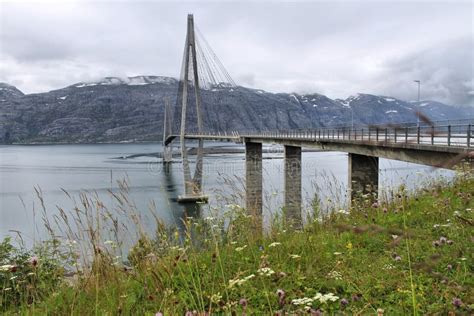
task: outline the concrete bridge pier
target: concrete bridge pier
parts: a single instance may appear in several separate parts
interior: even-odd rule
[[[262,180],[262,143],[245,142],[246,164],[246,209],[248,214],[253,216],[256,226],[256,228],[261,229],[262,210],[262,193],[263,189]]]
[[[301,147],[293,146],[284,146],[284,177],[285,215],[288,223],[295,228],[302,228],[302,222],[301,207],[302,199],[302,193],[301,189],[302,185],[301,162]]]
[[[163,157],[162,159],[163,163],[168,163],[172,162],[172,151],[171,146],[168,146],[164,145],[163,148]]]
[[[350,202],[359,199],[364,195],[368,194],[371,196],[368,198],[376,201],[378,198],[378,184],[379,162],[379,158],[364,155],[349,153],[348,156],[349,171],[348,186],[350,197]]]

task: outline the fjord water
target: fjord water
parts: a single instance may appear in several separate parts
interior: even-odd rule
[[[181,227],[183,216],[208,216],[231,209],[230,203],[243,203],[238,194],[243,188],[243,178],[245,174],[244,154],[216,154],[205,156],[203,189],[210,197],[210,204],[201,207],[198,215],[196,209],[183,206],[175,202],[177,195],[183,193],[183,178],[180,162],[172,164],[171,169],[165,172],[161,163],[153,154],[162,151],[159,143],[141,143],[137,144],[86,144],[64,145],[20,145],[0,146],[0,238],[20,231],[26,243],[47,237],[43,226],[40,201],[36,196],[34,188],[41,189],[46,212],[53,223],[59,207],[69,212],[74,208],[74,199],[79,202],[79,193],[86,192],[96,194],[105,206],[112,208],[119,204],[110,194],[119,190],[117,180],[127,179],[129,186],[129,198],[134,204],[147,230],[152,231],[156,228],[156,221],[150,214],[150,207],[156,216],[167,225]],[[303,201],[305,211],[309,211],[312,199],[317,192],[322,205],[327,206],[344,203],[347,184],[347,154],[335,152],[303,152]],[[387,192],[403,183],[409,188],[418,187],[441,175],[449,179],[455,174],[450,171],[396,161],[380,159],[380,184],[382,192]],[[267,147],[268,153],[264,155],[264,217],[268,219],[281,207],[283,191],[283,166],[282,153],[277,151],[278,147]],[[236,147],[239,145],[212,143],[208,147]],[[123,158],[137,154],[145,154],[129,158]]]

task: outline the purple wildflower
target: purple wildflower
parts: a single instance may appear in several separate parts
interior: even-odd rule
[[[454,267],[450,264],[448,264],[447,267],[447,269],[451,271],[453,268]]]
[[[276,292],[276,293],[278,297],[278,301],[280,306],[283,306],[285,303],[285,298],[286,294],[284,290],[280,289],[279,288]]]
[[[36,267],[38,263],[38,258],[35,256],[34,256],[29,259],[29,263],[34,267]]]
[[[452,301],[452,304],[456,307],[461,307],[463,304],[464,303],[460,300],[462,299],[456,298],[455,297]]]
[[[439,241],[442,245],[443,244],[447,242],[447,238],[443,236],[441,237],[440,237]]]
[[[348,305],[349,303],[349,302],[346,298],[342,298],[340,302],[341,305],[344,306]]]
[[[451,240],[447,240],[447,244],[450,245],[454,244],[453,243],[453,241]]]
[[[313,316],[321,316],[322,314],[321,310],[320,309],[314,310],[316,309],[311,309],[310,311],[310,315]]]
[[[241,299],[240,299],[239,303],[245,311],[246,307],[247,308],[248,303],[247,299],[243,298]]]
[[[157,316],[163,316],[163,313],[159,312],[158,312],[154,315]]]
[[[186,311],[185,316],[193,316],[194,315],[193,312],[189,311]]]
[[[372,205],[373,208],[378,208],[378,203],[376,202],[375,201]]]
[[[432,245],[436,247],[440,246],[440,242],[437,240],[435,241],[434,242],[433,240]]]
[[[385,213],[389,212],[388,211],[388,210],[385,206],[383,209],[384,214]]]
[[[362,296],[361,294],[355,294],[353,295],[352,296],[352,301],[356,302],[361,300]]]
[[[401,261],[401,256],[398,256],[398,255],[393,259],[396,261]]]

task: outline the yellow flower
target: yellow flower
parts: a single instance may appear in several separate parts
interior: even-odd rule
[[[353,246],[351,242],[350,242],[348,243],[347,243],[346,247],[348,250],[352,250]]]

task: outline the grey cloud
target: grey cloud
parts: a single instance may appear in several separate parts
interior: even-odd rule
[[[0,3],[0,80],[14,84],[26,92],[39,92],[105,76],[119,76],[149,74],[179,76],[185,32],[186,13],[194,13],[197,25],[237,83],[271,91],[320,92],[332,97],[344,97],[359,92],[390,95],[411,100],[415,95],[414,79],[423,80],[423,97],[455,104],[472,104],[472,54],[473,36],[471,11],[473,5],[468,2],[405,2],[401,3],[364,1],[302,2],[177,2],[134,1],[106,2],[79,1],[72,3]]]

